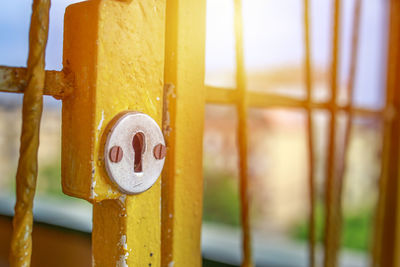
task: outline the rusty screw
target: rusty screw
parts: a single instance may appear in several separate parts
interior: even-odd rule
[[[155,158],[159,160],[163,159],[164,157],[165,159],[166,153],[166,147],[164,145],[160,144],[159,144],[155,146],[153,152]]]
[[[109,157],[111,162],[117,163],[121,161],[123,156],[123,151],[121,147],[119,146],[114,146],[110,149],[109,153]]]

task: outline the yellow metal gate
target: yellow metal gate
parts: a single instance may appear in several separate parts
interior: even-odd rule
[[[231,0],[235,2],[236,88],[219,88],[204,86],[205,0],[93,0],[72,5],[67,8],[65,19],[63,72],[44,71],[44,59],[48,28],[50,0],[34,0],[30,34],[29,58],[27,68],[0,67],[0,92],[24,93],[23,116],[20,157],[17,175],[17,200],[13,225],[14,229],[10,259],[11,266],[29,266],[31,253],[32,209],[37,173],[37,155],[43,94],[51,95],[63,101],[62,130],[62,183],[64,193],[93,203],[92,264],[99,266],[201,266],[200,234],[201,230],[203,181],[202,168],[202,145],[205,103],[236,105],[237,110],[240,182],[241,219],[243,238],[243,266],[252,266],[247,169],[247,108],[252,107],[267,108],[271,107],[302,108],[307,112],[309,165],[309,227],[310,231],[309,244],[310,266],[315,266],[315,201],[313,121],[312,114],[314,110],[326,110],[330,115],[330,125],[325,190],[326,223],[324,245],[324,267],[338,266],[339,234],[341,230],[341,195],[345,163],[338,160],[335,142],[337,114],[344,111],[348,116],[345,147],[346,151],[353,116],[378,117],[384,121],[384,144],[380,196],[373,251],[373,266],[399,266],[400,233],[399,229],[399,191],[398,174],[400,121],[398,111],[400,107],[399,68],[400,4],[398,0],[390,0],[389,54],[385,108],[381,111],[353,107],[352,92],[357,62],[358,27],[362,0],[356,0],[353,28],[352,53],[347,105],[337,104],[337,88],[340,18],[340,0],[333,0],[331,87],[331,100],[324,102],[313,102],[311,95],[313,89],[309,31],[308,0],[304,0],[304,32],[307,99],[303,100],[279,95],[247,91],[243,51],[242,5],[240,0]],[[163,130],[167,148],[166,160],[162,176],[148,191],[135,195],[126,195],[110,182],[104,167],[104,148],[107,126],[117,114],[128,110],[142,112],[151,116]]]

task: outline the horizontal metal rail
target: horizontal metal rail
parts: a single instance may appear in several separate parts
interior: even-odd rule
[[[318,109],[338,112],[336,111],[352,112],[353,116],[370,117],[381,117],[387,112],[382,109],[371,109],[358,107],[354,107],[349,105],[332,105],[330,101],[314,102],[308,103],[307,99],[302,99],[283,95],[250,91],[248,91],[248,100],[247,102],[249,107],[260,108],[295,108],[314,109]],[[232,104],[236,104],[239,100],[238,91],[233,88],[229,88],[206,86],[206,102],[210,104],[223,104],[227,105]]]
[[[56,99],[60,99],[68,95],[72,92],[73,88],[73,80],[67,72],[59,71],[45,71],[45,82],[44,95],[49,95],[55,97]],[[17,93],[23,93],[25,89],[27,81],[26,76],[27,72],[27,68],[10,67],[4,66],[0,66],[0,92]]]
[[[372,109],[356,107],[351,107],[347,105],[342,105],[332,106],[330,102],[312,102],[308,104],[307,100],[293,97],[276,94],[248,91],[248,106],[256,108],[305,108],[327,110],[331,110],[335,109],[341,111],[352,112],[354,116],[375,117],[383,116],[385,111],[381,109]],[[44,95],[54,96],[58,100],[71,94],[73,90],[73,77],[65,71],[46,71],[46,78],[45,82]],[[26,68],[0,66],[0,92],[17,93],[23,93],[26,83]],[[217,87],[211,86],[206,86],[206,102],[212,104],[224,104],[226,105],[238,103],[238,91],[234,88]]]

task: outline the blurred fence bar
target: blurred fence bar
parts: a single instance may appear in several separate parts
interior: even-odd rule
[[[337,266],[337,253],[339,246],[341,217],[339,189],[340,184],[337,178],[335,170],[337,166],[336,162],[337,152],[336,140],[337,126],[337,112],[334,111],[330,113],[329,140],[327,154],[327,163],[325,171],[325,218],[324,241],[324,267],[332,267]],[[338,87],[339,48],[340,16],[340,0],[335,0],[333,9],[332,10],[333,14],[332,49],[330,86],[331,92],[331,105],[336,106]]]
[[[315,234],[316,233],[315,224],[315,167],[313,126],[313,110],[311,109],[312,101],[312,91],[313,87],[311,59],[310,36],[310,31],[309,0],[304,0],[303,4],[304,20],[303,26],[304,28],[305,58],[304,62],[305,74],[305,85],[307,93],[307,131],[308,165],[309,206],[310,204],[309,211],[308,225],[309,245],[309,267],[315,267],[315,245],[316,241]]]
[[[400,188],[399,178],[400,144],[399,140],[400,132],[400,119],[399,115],[400,107],[400,78],[399,74],[400,68],[400,2],[397,0],[390,0],[389,25],[388,56],[387,68],[386,99],[384,122],[382,165],[380,183],[378,208],[376,216],[374,241],[373,244],[373,262],[372,266],[377,267],[386,266],[390,267],[399,266],[400,262],[400,229],[399,225],[400,221]]]
[[[338,87],[340,32],[340,0],[335,0],[333,4],[331,79],[331,97],[329,101],[316,102],[312,98],[312,63],[310,43],[310,33],[309,0],[304,0],[303,5],[304,9],[305,77],[305,86],[307,94],[305,99],[271,93],[247,91],[245,85],[245,71],[243,63],[242,28],[237,19],[241,16],[240,9],[241,5],[240,1],[235,1],[235,14],[237,77],[236,75],[237,88],[229,88],[210,86],[206,86],[206,102],[211,104],[238,105],[238,129],[240,168],[240,181],[242,216],[242,224],[244,257],[242,266],[246,266],[250,251],[249,227],[247,224],[249,220],[247,210],[249,205],[247,196],[242,195],[247,192],[248,182],[247,172],[243,172],[246,167],[247,153],[244,149],[247,136],[246,121],[242,115],[247,113],[247,107],[260,108],[299,108],[307,111],[307,136],[309,164],[309,197],[310,201],[309,228],[309,266],[313,267],[316,265],[315,258],[315,209],[314,158],[313,151],[314,147],[312,111],[317,110],[324,110],[331,114],[328,150],[328,159],[326,171],[325,191],[326,225],[325,231],[324,262],[325,267],[338,267],[338,256],[340,240],[342,213],[341,200],[343,181],[346,165],[346,156],[348,149],[353,117],[361,117],[381,119],[391,117],[393,112],[393,108],[382,109],[355,107],[353,103],[353,93],[357,68],[358,45],[361,11],[361,0],[356,0],[354,7],[352,31],[350,67],[346,94],[347,98],[347,104],[337,104]],[[344,154],[339,162],[337,152],[340,150],[336,147],[337,117],[339,112],[346,112],[347,116],[344,140],[342,150]],[[384,199],[385,189],[381,189],[381,198]],[[396,44],[400,41],[398,38],[392,44]],[[394,266],[392,265],[375,265],[379,266]],[[385,208],[385,203],[379,205]]]
[[[336,112],[341,111],[348,112],[352,112],[354,116],[367,117],[382,117],[386,112],[386,110],[357,107],[346,105],[333,104],[329,102],[318,102],[312,101],[310,103],[306,100],[289,96],[281,95],[273,93],[256,92],[252,91],[247,91],[247,103],[248,107],[259,108],[297,108],[319,110],[324,110],[330,112],[334,111]],[[227,88],[210,86],[206,86],[206,102],[210,104],[233,105],[238,101],[239,96],[237,91],[233,88]]]
[[[243,256],[242,267],[249,267],[253,266],[251,247],[251,235],[249,209],[248,174],[248,134],[247,119],[248,115],[247,98],[246,77],[244,61],[243,44],[243,31],[242,0],[234,0],[234,20],[235,30],[236,52],[236,80],[238,99],[237,103],[238,125],[237,132],[239,155],[239,183],[241,216],[242,234],[242,244]]]

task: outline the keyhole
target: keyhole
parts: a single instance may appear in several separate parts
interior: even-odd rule
[[[139,173],[143,172],[142,163],[142,158],[145,148],[145,138],[143,133],[139,132],[135,134],[133,138],[132,145],[135,153],[134,164],[134,171],[135,173]]]

